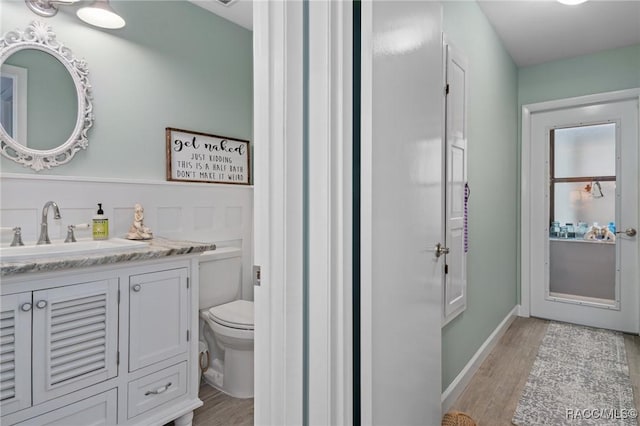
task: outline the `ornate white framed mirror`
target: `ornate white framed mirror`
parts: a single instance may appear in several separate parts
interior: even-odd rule
[[[12,92],[4,95],[0,114],[0,140],[1,154],[9,159],[38,171],[68,163],[78,151],[88,147],[87,133],[93,124],[94,118],[90,84],[88,80],[88,68],[85,60],[76,58],[69,48],[57,40],[55,34],[50,26],[35,20],[23,31],[19,30],[9,31],[0,40],[0,66],[3,70],[18,67],[29,68],[28,74],[36,87],[13,80],[6,85],[7,89],[11,85]],[[26,114],[28,132],[20,132],[13,128],[14,123],[25,121],[25,117],[16,118],[13,114]],[[24,102],[26,97],[28,106],[18,108],[14,106]]]

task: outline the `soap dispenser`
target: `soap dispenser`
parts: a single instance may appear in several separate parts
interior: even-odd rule
[[[98,207],[97,214],[93,218],[93,224],[92,228],[94,240],[104,240],[108,239],[109,230],[108,224],[108,220],[105,216],[102,207],[102,203],[98,203]]]

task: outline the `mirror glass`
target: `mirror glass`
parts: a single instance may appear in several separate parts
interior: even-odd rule
[[[2,78],[2,100],[1,123],[5,131],[21,144],[31,149],[42,150],[54,149],[71,136],[75,126],[78,113],[77,93],[74,82],[68,70],[57,58],[46,52],[36,49],[22,49],[10,55],[1,66]]]

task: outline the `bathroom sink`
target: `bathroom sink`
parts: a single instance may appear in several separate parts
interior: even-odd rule
[[[0,247],[0,262],[17,262],[29,259],[55,257],[80,256],[94,254],[106,254],[143,248],[148,246],[148,242],[130,240],[118,238],[114,238],[106,240],[80,240],[74,243],[52,242],[52,244],[34,245],[14,247]]]

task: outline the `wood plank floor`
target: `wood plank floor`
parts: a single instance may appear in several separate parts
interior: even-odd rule
[[[631,379],[634,390],[634,398],[636,409],[640,410],[640,336],[625,334],[625,344]]]
[[[450,409],[466,412],[471,415],[480,426],[493,426],[510,425],[512,417],[534,361],[540,344],[546,332],[548,321],[534,318],[516,318],[477,372],[467,388]],[[253,399],[239,399],[233,398],[203,383],[200,388],[199,395],[204,405],[195,411],[193,426],[248,426],[253,425],[254,412]],[[640,336],[624,335],[631,380],[634,388],[635,407],[640,409]]]
[[[254,402],[253,398],[247,399],[240,399],[231,397],[208,385],[202,383],[199,393],[199,397],[203,401],[204,405],[196,410],[193,423],[194,426],[249,426],[253,425],[254,419]]]
[[[512,425],[511,420],[537,354],[538,349],[547,329],[549,321],[533,318],[517,318],[515,320],[476,373],[463,393],[450,409],[468,413],[481,426],[500,426]],[[625,335],[625,344],[632,383],[634,388],[635,407],[640,409],[640,336]]]
[[[204,405],[196,410],[193,421],[193,426],[252,426],[254,423],[254,402],[253,398],[247,399],[240,399],[231,397],[210,386],[202,383],[199,390],[199,398],[203,401]],[[172,422],[164,426],[174,426]]]

